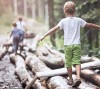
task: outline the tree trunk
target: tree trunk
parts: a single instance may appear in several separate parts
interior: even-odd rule
[[[38,71],[43,71],[52,70],[46,66],[42,61],[38,59],[39,58],[34,55],[31,55],[27,57],[25,61],[26,65],[27,65],[31,68],[33,73],[40,72]],[[30,88],[37,78],[37,75],[36,75],[31,82],[27,85],[25,89],[30,89]],[[41,78],[44,82],[46,78],[47,80],[47,77],[42,77],[44,78]],[[43,85],[45,85],[44,88],[46,87],[46,84]]]
[[[17,16],[18,14],[17,4],[17,0],[12,1],[14,2],[13,6],[14,4],[14,15]]]
[[[45,1],[43,0],[38,0],[38,13],[39,17],[38,17],[40,21],[43,21],[45,16]]]
[[[49,89],[72,89],[68,84],[67,86],[67,81],[64,77],[60,76],[53,76],[55,77],[51,77],[47,82],[47,85]]]
[[[64,62],[62,58],[61,57],[57,57],[52,55],[53,56],[39,56],[39,59],[45,63],[46,65],[52,69],[55,69],[64,67]]]
[[[24,16],[27,17],[27,0],[24,0]]]
[[[49,17],[49,29],[55,26],[54,21],[54,0],[48,0],[48,5]],[[50,35],[50,40],[53,46],[56,46],[55,39],[55,33],[54,33]]]
[[[58,69],[52,70],[41,72],[36,72],[37,77],[47,77],[59,75],[63,75],[68,73],[66,68],[62,68]],[[100,68],[100,61],[92,61],[94,62],[90,62],[82,64],[81,65],[81,69],[90,68]],[[73,72],[75,72],[75,68],[73,68]]]
[[[38,43],[38,41],[40,37],[41,36],[37,35],[34,37],[34,40],[33,38],[30,44],[29,43],[25,45],[29,48],[30,53],[31,52],[36,52],[37,47]]]
[[[35,21],[36,17],[36,10],[35,12],[36,8],[36,0],[32,0],[32,17]]]
[[[88,81],[89,81],[99,87],[100,87],[100,75],[98,74],[94,74],[96,73],[91,70],[87,69],[81,71],[81,76],[87,80]]]
[[[25,84],[26,85],[29,83],[27,82],[32,80],[32,79],[26,69],[26,68],[25,64],[24,59],[23,60],[20,56],[16,55],[16,56],[12,54],[13,55],[10,55],[11,60],[14,64],[15,62],[16,67],[16,71],[15,71],[18,76],[20,80],[23,85]]]

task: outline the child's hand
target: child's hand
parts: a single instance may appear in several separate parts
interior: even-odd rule
[[[40,42],[41,41],[46,37],[42,36],[38,41]]]

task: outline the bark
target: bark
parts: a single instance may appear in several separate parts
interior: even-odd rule
[[[64,67],[64,60],[63,62],[62,58],[53,56],[39,56],[39,59],[45,63],[46,65],[52,69],[55,69]]]
[[[26,69],[25,63],[23,59],[19,56],[17,55],[18,56],[12,55],[11,56],[11,60],[14,64],[15,62],[16,68],[16,73],[20,80],[23,85],[25,84],[26,85],[30,84],[31,83],[32,83],[31,86],[36,89],[45,89],[47,88],[43,86],[41,82],[35,79],[37,78],[34,76],[35,80],[34,79],[34,86],[32,82],[33,82],[32,79]],[[27,89],[29,89],[28,87]],[[35,81],[36,80],[36,83]]]
[[[29,74],[26,69],[25,63],[23,59],[23,58],[18,55],[14,56],[16,55],[12,54],[10,56],[12,62],[15,63],[16,69],[15,73],[17,74],[22,84],[23,84],[27,85],[29,81],[31,81],[32,80]]]
[[[69,85],[67,85],[67,81],[64,77],[58,76],[53,76],[55,77],[51,77],[47,82],[47,85],[49,89],[71,89]]]
[[[33,38],[37,35],[34,33],[25,33],[25,37],[26,39],[31,38]]]
[[[8,52],[7,47],[3,47],[1,51],[0,52],[0,61],[7,53]]]
[[[38,13],[39,17],[38,17],[40,21],[44,20],[45,14],[45,4],[44,0],[38,0]]]
[[[45,46],[50,53],[54,55],[57,55],[58,57],[62,57],[64,61],[65,59],[64,58],[64,54],[56,50],[51,48],[49,45],[45,44]]]
[[[36,10],[36,6],[35,3],[36,5],[36,0],[32,0],[32,4],[31,9],[32,7],[31,11],[32,9],[32,17],[35,21],[36,17],[36,13],[35,8]]]
[[[40,37],[39,35],[36,35],[33,40],[32,40],[30,44],[26,44],[26,45],[29,49],[30,52],[36,52],[37,47],[38,43],[38,41]]]
[[[55,26],[54,21],[54,0],[48,0],[48,7],[49,15],[48,13],[49,17],[49,29]],[[56,46],[55,37],[55,33],[54,33],[50,35],[50,40],[53,46]]]
[[[42,48],[38,47],[37,50],[37,55],[40,56],[48,56],[49,55],[49,51],[47,50],[45,46],[40,47]]]
[[[81,63],[85,63],[89,62],[96,61],[100,60],[99,58],[94,57],[82,56],[81,59]]]
[[[42,61],[38,59],[39,58],[34,55],[31,56],[31,55],[27,57],[25,61],[26,65],[30,67],[31,68],[33,73],[35,73],[41,71],[43,71],[52,70],[46,66]],[[27,85],[25,89],[29,89],[35,81],[37,79],[37,75],[36,75],[31,82]],[[47,77],[42,77],[44,78],[41,78],[44,82],[46,78],[47,80]],[[45,89],[46,85],[46,83],[44,87]]]
[[[64,67],[64,61],[62,56],[60,56],[60,54],[63,55],[65,54],[63,54],[58,51],[54,50],[56,52],[50,52],[53,51],[49,46],[47,49],[46,44],[44,47],[40,48],[38,48],[37,52],[39,59],[43,61],[47,66],[53,69]]]
[[[55,77],[50,77],[52,78],[48,79],[47,84],[48,88],[51,89],[73,89],[71,86],[67,85],[67,79],[63,77],[59,76],[53,76]],[[84,79],[81,79],[82,83],[81,84],[77,89],[96,89],[96,86],[93,85],[88,82],[83,80]],[[74,73],[73,76],[72,75],[74,82],[76,79],[76,75]],[[67,76],[66,75],[66,77],[67,77]],[[75,87],[75,89],[76,89],[76,88]]]
[[[16,17],[18,13],[17,4],[17,0],[12,1],[14,2],[13,6],[14,4],[14,14]]]
[[[68,73],[66,69],[67,68],[62,68],[58,69],[52,70],[41,72],[36,72],[36,75],[39,77],[47,77],[59,75],[63,75]],[[100,68],[100,61],[95,61],[93,62],[85,63],[81,65],[81,69],[90,68]],[[75,68],[73,68],[73,72],[75,72]]]
[[[28,55],[25,61],[26,65],[30,67],[31,68],[33,73],[36,72],[34,73],[38,72],[43,71],[52,70],[46,66],[45,63],[44,63],[40,60],[39,59],[39,58],[34,55]]]
[[[94,84],[99,87],[100,87],[100,75],[98,74],[94,74],[96,73],[91,70],[87,69],[81,71],[81,76],[87,80],[88,81]]]
[[[24,0],[24,16],[27,17],[27,0]]]

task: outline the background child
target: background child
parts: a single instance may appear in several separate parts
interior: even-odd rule
[[[44,39],[47,36],[58,30],[59,28],[62,29],[63,29],[64,33],[64,43],[65,59],[65,65],[67,68],[69,78],[68,83],[68,84],[74,86],[72,87],[77,87],[81,84],[81,80],[80,76],[81,66],[80,61],[81,55],[80,34],[80,28],[83,27],[98,28],[100,28],[100,26],[90,23],[88,23],[82,19],[77,17],[75,17],[75,7],[76,9],[75,3],[71,1],[67,1],[64,5],[64,12],[66,16],[66,18],[62,19],[56,26],[52,28],[45,34],[39,39],[39,41]],[[76,69],[76,75],[77,75],[75,83],[73,83],[72,72],[72,66],[75,65]]]
[[[13,39],[13,52],[16,54],[17,53],[19,42],[22,46],[23,42],[23,38],[24,40],[23,35],[23,31],[17,28],[17,24],[15,22],[11,25],[13,25],[13,30],[11,31],[10,38],[12,35]]]

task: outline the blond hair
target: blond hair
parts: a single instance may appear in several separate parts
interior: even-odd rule
[[[75,3],[71,1],[67,1],[64,5],[64,12],[70,14],[74,14],[75,12],[76,4]]]

